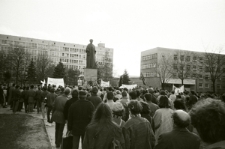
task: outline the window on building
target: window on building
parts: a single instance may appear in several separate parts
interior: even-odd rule
[[[203,59],[203,57],[199,57],[199,60],[202,61]]]
[[[181,61],[184,61],[184,55],[181,55],[180,58]]]
[[[202,74],[199,74],[199,79],[203,79],[203,78]]]
[[[217,84],[217,89],[221,89],[221,85],[219,84]]]
[[[196,74],[194,72],[192,75],[192,78],[196,78]]]
[[[195,57],[194,55],[193,60],[196,61],[197,59],[196,55]]]
[[[203,83],[199,83],[199,88],[203,88]]]
[[[209,88],[209,84],[207,82],[205,85],[205,88]]]
[[[196,65],[193,65],[193,70],[196,70]]]
[[[175,69],[177,69],[177,64],[174,64],[173,67]]]
[[[174,55],[174,60],[177,60],[177,55]]]
[[[209,80],[209,75],[205,75],[205,80]]]
[[[209,67],[207,65],[205,68],[205,72],[209,72]]]
[[[189,63],[190,59],[190,56],[187,56],[186,58],[186,62],[187,60]]]
[[[202,72],[203,70],[203,66],[199,66],[199,71]]]
[[[190,71],[190,65],[187,65],[186,67],[187,71]]]

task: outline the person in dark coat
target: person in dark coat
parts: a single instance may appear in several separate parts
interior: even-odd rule
[[[92,102],[93,106],[94,104],[95,110],[99,104],[102,103],[102,99],[101,98],[97,96],[98,90],[98,88],[97,87],[93,87],[93,89],[91,91],[91,96],[86,99],[91,102]]]
[[[55,99],[55,101],[53,105],[53,110],[52,121],[56,122],[55,123],[55,142],[56,148],[58,148],[59,149],[61,145],[62,141],[63,132],[65,124],[66,123],[65,118],[63,113],[65,105],[68,99],[68,96],[70,92],[70,90],[71,89],[67,88],[64,90],[64,94],[59,96]]]
[[[21,93],[19,89],[19,86],[17,85],[13,92],[13,97],[14,95],[13,100],[13,113],[14,113],[18,110],[19,102],[19,101],[21,97]]]
[[[29,87],[25,87],[27,88],[23,91],[24,93],[23,92],[24,96],[23,94],[24,97],[24,104],[26,114],[28,111],[28,103],[29,91]]]
[[[41,110],[41,103],[42,99],[41,101],[42,96],[42,92],[40,87],[38,87],[38,91],[36,91],[36,97],[35,97],[37,105],[37,112],[38,114]]]
[[[51,92],[47,94],[46,98],[47,98],[46,102],[47,112],[47,121],[50,123],[52,123],[52,121],[50,117],[50,113],[51,113],[53,109],[53,105],[55,100],[57,96],[54,92],[54,88],[51,88],[50,91]]]
[[[117,143],[121,148],[125,149],[125,141],[123,135],[122,130],[117,124],[113,122],[112,115],[112,111],[107,104],[103,103],[101,103],[97,108],[92,118],[92,119],[91,123],[87,126],[84,139],[83,145],[83,149],[107,149],[112,148],[112,143]]]
[[[72,98],[67,101],[65,105],[64,112],[65,121],[66,120],[68,120],[69,109],[72,104],[78,100],[78,90],[73,90],[71,94],[72,94]]]
[[[86,100],[87,93],[84,91],[79,91],[79,100],[72,104],[69,110],[68,121],[68,131],[73,133],[73,149],[77,149],[79,148],[80,136],[83,142],[86,126],[90,123],[94,110],[94,106],[91,102]]]
[[[2,106],[3,108],[4,106],[4,98],[3,91],[2,84],[0,84],[0,103]]]
[[[172,116],[174,124],[174,129],[170,132],[165,133],[159,136],[158,143],[155,147],[155,149],[199,149],[200,145],[200,138],[195,134],[190,132],[187,128],[190,124],[190,118],[189,114],[182,110],[178,110],[174,112]]]
[[[128,107],[130,112],[130,118],[125,124],[123,128],[123,132],[125,140],[125,143],[126,149],[153,149],[155,144],[155,139],[151,124],[150,123],[147,119],[143,118],[140,115],[141,110],[142,112],[142,106],[140,102],[136,100],[132,100],[128,103]]]

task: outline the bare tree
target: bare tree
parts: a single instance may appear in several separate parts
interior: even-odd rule
[[[216,86],[216,81],[220,79],[223,74],[225,74],[225,55],[220,54],[223,48],[217,48],[215,52],[215,49],[214,51],[210,53],[211,52],[205,52],[204,57],[205,55],[205,64],[204,62],[206,69],[206,71],[209,72],[210,76],[213,86],[213,90],[214,94],[216,90],[215,84]]]
[[[97,62],[98,75],[98,79],[103,79],[105,81],[110,81],[112,79],[113,71],[113,66],[111,62],[111,60],[109,56],[109,54],[110,53],[106,52],[103,58],[103,62]]]
[[[171,56],[167,56],[165,54],[161,55],[162,59],[159,61],[161,62],[158,62],[156,70],[157,76],[160,78],[162,90],[163,89],[165,88],[165,83],[166,83],[171,79],[169,78],[173,77],[173,62]]]
[[[51,67],[52,62],[49,57],[48,55],[40,54],[39,54],[36,61],[36,70],[37,78],[38,80],[42,80],[46,78],[47,77],[51,77],[46,73],[49,71],[47,71],[49,67]]]
[[[76,69],[74,70],[70,68],[71,69],[66,70],[66,81],[67,79],[66,83],[69,85],[77,85],[78,77],[80,74],[80,73],[79,69]]]
[[[18,47],[13,47],[9,52],[9,53],[11,64],[15,74],[15,83],[18,83],[19,80],[24,68],[25,58],[25,51],[24,47],[20,46],[16,46]]]
[[[175,76],[179,78],[180,80],[181,78],[181,83],[183,86],[184,82],[184,78],[185,79],[189,78],[191,73],[191,69],[192,63],[190,59],[191,56],[190,55],[189,56],[190,52],[180,51],[175,54],[177,55],[174,55],[173,67],[174,73],[173,71],[173,76]]]

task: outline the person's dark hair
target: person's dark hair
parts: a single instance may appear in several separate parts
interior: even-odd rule
[[[100,103],[97,107],[92,117],[92,121],[91,121],[90,125],[102,123],[113,123],[112,120],[112,112],[110,108],[107,104],[103,103]]]
[[[176,97],[177,99],[182,97],[180,96],[182,95],[177,95]]]
[[[175,100],[174,103],[174,107],[176,110],[180,110],[178,109],[186,111],[186,108],[184,104],[181,100]]]
[[[188,127],[190,124],[190,118],[185,121],[181,119],[180,118],[176,112],[174,112],[172,116],[175,124],[177,127],[184,128]]]
[[[33,89],[34,87],[34,85],[31,85],[30,88]]]
[[[128,92],[128,89],[126,88],[122,89],[127,92]]]
[[[221,99],[225,104],[225,94],[223,94],[221,98]]]
[[[19,87],[19,85],[15,85],[17,86],[14,88],[18,89]]]
[[[44,85],[43,90],[44,91],[48,90],[47,89]]]
[[[107,99],[109,100],[113,100],[114,97],[113,92],[109,91],[108,93],[107,91]]]
[[[132,99],[136,99],[137,98],[137,94],[136,91],[132,91],[129,93],[131,101]]]
[[[122,93],[122,97],[127,97],[127,94],[124,90]]]
[[[73,90],[71,94],[72,94],[72,98],[78,98],[78,90]]]
[[[136,100],[132,100],[128,103],[128,107],[131,113],[134,115],[140,114],[143,108],[140,102]]]
[[[146,101],[151,102],[152,102],[152,94],[148,93],[146,93],[144,97],[145,97]]]
[[[208,99],[198,101],[193,107],[191,111],[189,113],[191,117],[191,121],[192,125],[196,128],[201,138],[204,142],[212,144],[220,141],[225,140],[225,104],[219,100],[211,99],[208,98]]]
[[[160,93],[160,95],[167,95],[165,91],[163,90],[161,90]]]
[[[170,92],[173,94],[176,92],[172,91]]]
[[[142,94],[141,93],[138,89],[136,92],[137,97],[138,97]]]
[[[159,107],[162,108],[170,108],[169,101],[168,97],[166,96],[161,95],[159,99]]]

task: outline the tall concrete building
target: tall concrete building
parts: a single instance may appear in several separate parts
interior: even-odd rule
[[[24,47],[25,51],[31,54],[31,56],[35,62],[36,58],[37,59],[39,54],[49,55],[48,56],[52,61],[56,65],[61,61],[67,69],[68,68],[75,69],[79,69],[82,75],[85,71],[83,70],[86,66],[86,45],[77,44],[73,43],[69,43],[39,39],[29,38],[25,37],[21,37],[8,35],[4,35],[0,34],[0,50],[3,49],[7,50],[11,47],[16,48],[14,47],[20,46]],[[99,43],[96,47],[96,60],[98,64],[99,65],[103,65],[104,63],[108,63],[113,64],[113,49],[111,48],[106,48],[104,43]],[[87,44],[89,43],[87,40]]]
[[[166,89],[171,90],[173,85],[177,86],[177,87],[181,86],[182,82],[179,75],[182,75],[184,79],[183,82],[186,90],[194,90],[198,92],[203,92],[212,91],[213,86],[210,77],[210,73],[207,68],[205,64],[205,52],[186,51],[188,50],[172,49],[164,48],[156,47],[158,48],[151,49],[141,52],[141,69],[140,71],[143,75],[147,84],[154,87],[161,88],[161,83],[164,77],[164,85]],[[222,93],[225,89],[225,73],[216,81],[216,88],[217,93]],[[178,72],[182,62],[183,72]],[[221,55],[224,57],[225,60],[225,55]],[[162,72],[166,69],[167,71]],[[225,69],[221,70],[225,71]]]

